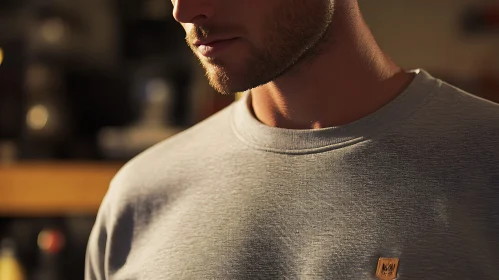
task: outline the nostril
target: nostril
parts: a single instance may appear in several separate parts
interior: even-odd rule
[[[207,20],[208,18],[208,16],[201,14],[202,15],[198,15],[194,17],[191,21],[191,23],[197,24],[201,24],[202,22]]]
[[[201,24],[209,19],[214,13],[214,8],[213,3],[209,2],[205,2],[192,0],[175,0],[174,3],[173,12],[173,16],[175,20],[181,23],[190,23]]]

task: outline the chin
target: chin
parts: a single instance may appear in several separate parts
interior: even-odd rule
[[[251,88],[249,84],[247,83],[248,75],[235,71],[229,71],[226,69],[221,69],[219,66],[214,69],[212,68],[207,71],[207,77],[211,86],[217,91],[224,95],[229,94],[234,94],[240,92],[245,91]]]
[[[224,95],[228,95],[238,93],[236,92],[240,92],[240,90],[238,90],[238,87],[234,87],[231,83],[224,81],[212,78],[210,78],[209,81],[211,86],[218,92]]]

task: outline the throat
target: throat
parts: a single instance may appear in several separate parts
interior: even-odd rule
[[[395,99],[410,83],[414,79],[414,74],[401,71],[385,81],[364,82],[361,88],[353,86],[342,90],[323,91],[319,92],[309,91],[305,94],[287,94],[281,91],[269,91],[265,90],[251,91],[248,100],[248,105],[253,116],[262,123],[268,126],[289,129],[317,129],[342,126],[356,121],[374,113],[381,108]]]

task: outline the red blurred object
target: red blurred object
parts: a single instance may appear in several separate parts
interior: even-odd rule
[[[39,234],[38,241],[38,245],[41,250],[50,254],[56,254],[60,252],[64,246],[65,241],[64,236],[60,231],[48,229],[49,230],[44,230]]]
[[[493,6],[484,8],[483,12],[483,16],[485,24],[488,25],[498,26],[499,24],[499,5],[495,6]]]
[[[499,5],[495,4],[491,5],[474,5],[469,7],[465,10],[461,19],[464,30],[470,33],[481,33],[490,31],[497,32],[499,29]]]

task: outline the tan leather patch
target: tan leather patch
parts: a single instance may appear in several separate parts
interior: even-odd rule
[[[399,259],[397,258],[379,258],[378,264],[376,272],[376,277],[380,280],[392,280],[396,279],[397,275],[397,272],[399,264]]]

